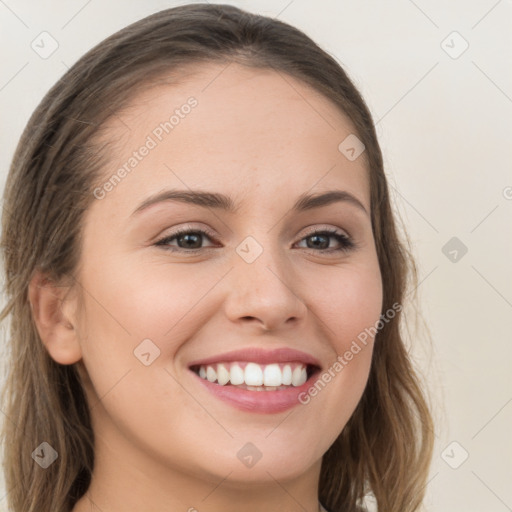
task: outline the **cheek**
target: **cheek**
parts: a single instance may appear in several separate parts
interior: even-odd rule
[[[84,362],[92,387],[90,391],[93,403],[101,396],[126,392],[132,397],[143,400],[138,394],[142,389],[151,389],[153,398],[158,395],[164,405],[187,399],[178,384],[165,370],[166,365],[175,358],[182,345],[187,342],[220,306],[207,298],[208,294],[221,279],[225,272],[217,273],[210,268],[201,272],[191,266],[179,271],[167,265],[146,263],[125,265],[119,259],[115,265],[90,266],[81,277],[86,289],[84,308],[81,317],[80,335]],[[119,398],[119,407],[127,406],[127,400]],[[163,409],[158,413],[166,414]]]
[[[206,306],[197,307],[212,287],[221,280],[222,274],[217,275],[211,268],[202,272],[189,266],[172,268],[168,265],[144,261],[140,263],[118,261],[115,265],[104,264],[97,273],[90,270],[82,276],[83,281],[91,292],[86,298],[85,314],[87,321],[84,325],[88,334],[93,333],[103,342],[105,349],[110,345],[120,351],[123,347],[132,350],[144,339],[150,339],[163,351],[170,353],[175,349],[171,340],[185,337],[190,335],[189,329],[192,324],[196,325]]]
[[[308,306],[320,319],[319,326],[323,328],[326,338],[330,340],[332,346],[339,354],[349,349],[352,341],[357,339],[361,333],[365,333],[378,322],[382,307],[382,289],[381,276],[377,261],[372,260],[371,264],[349,265],[335,269],[331,269],[327,272],[313,276],[308,287],[316,292],[309,294]],[[371,342],[370,336],[367,341]]]
[[[164,368],[183,342],[177,333],[181,328],[181,336],[189,336],[182,330],[191,315],[190,309],[200,296],[198,287],[190,287],[190,278],[177,275],[176,279],[152,279],[149,271],[126,272],[122,265],[111,267],[105,265],[97,272],[88,271],[82,275],[84,286],[88,291],[85,297],[80,326],[83,360],[88,376],[86,380],[90,402],[103,429],[109,422],[104,420],[105,409],[110,419],[121,430],[136,436],[143,432],[155,437],[155,428],[164,424],[175,430],[179,427],[179,417],[175,413],[176,408],[182,410],[187,406],[192,409],[191,414],[199,416],[200,412],[196,410],[175,379]],[[180,278],[184,286],[186,281],[191,289],[190,300],[186,300],[176,292],[180,286]]]
[[[322,370],[317,380],[304,392],[298,397],[301,404],[296,417],[300,417],[300,421],[294,424],[290,422],[287,430],[279,440],[285,444],[285,435],[297,438],[304,436],[308,441],[317,443],[315,453],[324,453],[339,435],[351,417],[359,402],[366,386],[372,358],[373,346],[372,328],[376,325],[380,317],[382,305],[382,294],[381,275],[376,258],[371,258],[358,264],[346,264],[335,269],[331,267],[317,272],[315,275],[305,273],[301,284],[308,293],[303,293],[302,298],[307,298],[312,321],[320,332],[318,338],[327,343],[330,354],[330,361]],[[321,436],[314,438],[317,432],[322,432]]]
[[[358,403],[366,385],[371,364],[375,329],[381,315],[382,303],[382,291],[381,276],[377,261],[373,259],[370,264],[349,265],[336,269],[334,276],[332,267],[325,276],[316,276],[314,288],[316,292],[308,306],[319,319],[318,325],[322,330],[323,337],[329,341],[329,348],[332,354],[331,362],[320,375],[319,382],[302,397],[303,404],[307,404],[312,401],[325,410],[330,419],[337,427],[334,431],[339,431],[349,418]]]

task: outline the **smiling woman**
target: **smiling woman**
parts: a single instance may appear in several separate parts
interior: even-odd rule
[[[30,120],[17,149],[6,185],[2,240],[8,300],[1,319],[10,319],[11,366],[4,394],[4,463],[11,512],[56,511],[264,511],[352,512],[365,509],[368,495],[382,512],[414,512],[421,506],[434,441],[430,412],[399,331],[408,273],[415,266],[396,231],[380,150],[369,110],[342,68],[302,32],[282,22],[225,5],[192,4],[158,12],[112,35],[80,59],[47,94]]]

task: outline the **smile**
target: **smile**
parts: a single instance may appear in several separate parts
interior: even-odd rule
[[[192,363],[189,368],[205,388],[218,398],[241,410],[263,413],[275,413],[283,411],[299,404],[298,395],[312,384],[312,380],[320,373],[320,365],[313,357],[298,351],[283,349],[264,351],[255,349],[233,352],[205,360]]]
[[[312,366],[297,362],[293,363],[275,363],[264,365],[253,362],[228,362],[208,365],[202,365],[192,368],[201,378],[223,386],[229,385],[254,391],[274,391],[278,389],[286,389],[292,386],[297,387],[305,383],[308,378],[308,365],[310,374],[313,370]]]

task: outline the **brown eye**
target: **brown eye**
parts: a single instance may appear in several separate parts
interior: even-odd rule
[[[206,231],[199,229],[182,229],[161,239],[154,244],[157,246],[161,246],[168,250],[182,252],[191,252],[200,250],[207,247],[201,247],[204,236],[211,240],[211,236]],[[173,240],[177,241],[178,246],[170,245]]]
[[[346,235],[335,230],[321,230],[310,233],[301,240],[307,240],[307,248],[322,252],[327,252],[348,251],[355,248],[355,243]],[[330,239],[334,238],[338,243],[338,248],[329,247]]]

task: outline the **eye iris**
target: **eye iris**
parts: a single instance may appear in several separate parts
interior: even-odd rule
[[[327,248],[329,245],[329,236],[327,235],[322,235],[316,234],[309,237],[308,236],[308,247],[311,248]],[[309,244],[309,240],[316,240],[321,239],[319,240],[324,239],[324,243],[321,242],[323,241],[320,241],[320,244],[315,243]]]
[[[188,233],[190,234],[184,234],[178,237],[178,245],[180,245],[181,247],[180,241],[184,240],[188,241],[192,240],[193,247],[189,246],[191,245],[186,245],[185,249],[186,248],[200,248],[202,235],[198,234],[192,234]],[[196,242],[194,246],[194,241]]]

